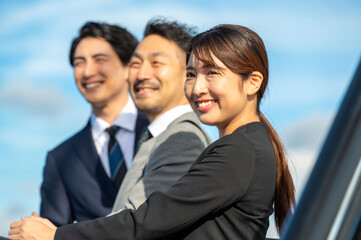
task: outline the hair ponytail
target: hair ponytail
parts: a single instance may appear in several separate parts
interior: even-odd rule
[[[263,114],[259,111],[259,116],[261,121],[267,125],[268,132],[274,149],[277,169],[276,181],[275,198],[274,202],[275,214],[275,218],[276,226],[279,233],[283,223],[286,217],[288,212],[295,203],[294,184],[290,173],[288,167],[286,159],[285,152],[283,145],[280,140],[278,135],[272,126]]]

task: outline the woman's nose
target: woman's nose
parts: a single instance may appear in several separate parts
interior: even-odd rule
[[[193,89],[193,94],[197,95],[195,96],[200,96],[207,93],[208,91],[208,85],[206,80],[204,76],[200,75],[199,74],[196,78]]]

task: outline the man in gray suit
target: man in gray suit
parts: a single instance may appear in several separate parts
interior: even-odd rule
[[[116,212],[125,208],[135,209],[144,202],[149,195],[156,190],[164,191],[172,185],[183,175],[188,171],[191,165],[205,147],[210,143],[210,139],[201,127],[195,114],[188,104],[183,91],[186,74],[186,48],[191,38],[190,29],[175,22],[167,22],[160,20],[151,20],[146,27],[143,39],[134,52],[130,62],[129,78],[131,95],[138,109],[146,113],[151,123],[147,129],[153,137],[141,145],[134,159],[131,167],[128,171],[118,192],[113,209]]]
[[[211,141],[200,125],[198,119],[185,98],[183,90],[186,77],[186,49],[191,37],[192,30],[175,22],[168,22],[161,20],[151,20],[145,29],[144,38],[137,47],[130,61],[129,79],[131,95],[139,111],[145,112],[151,123],[148,127],[150,138],[141,144],[134,158],[131,166],[127,171],[117,195],[113,209],[113,213],[125,208],[134,209],[141,205],[153,191],[165,191],[177,181],[180,177],[186,173],[201,152]],[[15,239],[21,238],[26,239],[33,237],[33,239],[52,239],[56,229],[48,220],[37,216],[24,217],[22,221],[12,223],[8,238]],[[27,228],[22,227],[23,222],[27,222]]]

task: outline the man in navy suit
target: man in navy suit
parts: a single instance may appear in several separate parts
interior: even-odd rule
[[[92,108],[90,119],[84,128],[48,153],[43,176],[43,182],[41,188],[41,204],[40,215],[51,220],[56,226],[92,219],[106,215],[111,212],[122,178],[119,173],[122,165],[126,170],[131,165],[138,138],[142,130],[149,124],[145,114],[138,112],[132,100],[128,94],[128,64],[134,50],[139,42],[125,29],[115,25],[88,22],[80,30],[79,35],[73,40],[70,52],[70,62],[73,67],[77,88]],[[117,144],[121,157],[121,163],[116,163],[113,171],[108,148],[112,137],[106,128],[116,126],[117,131],[113,137],[113,144]]]

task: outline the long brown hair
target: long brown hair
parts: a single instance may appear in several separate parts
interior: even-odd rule
[[[247,79],[253,71],[258,71],[262,73],[263,77],[263,81],[257,94],[257,112],[261,121],[267,125],[268,132],[274,149],[277,169],[277,174],[274,207],[275,207],[275,218],[277,229],[279,232],[288,212],[294,204],[295,199],[294,194],[294,186],[292,178],[289,171],[285,154],[284,148],[277,133],[259,109],[259,106],[267,86],[269,73],[268,70],[268,59],[265,47],[261,38],[253,31],[245,27],[237,25],[219,25],[209,30],[199,34],[193,38],[187,50],[187,61],[192,51],[197,59],[210,66],[216,66],[211,54],[218,58],[223,64],[233,72],[240,75],[243,79]]]

